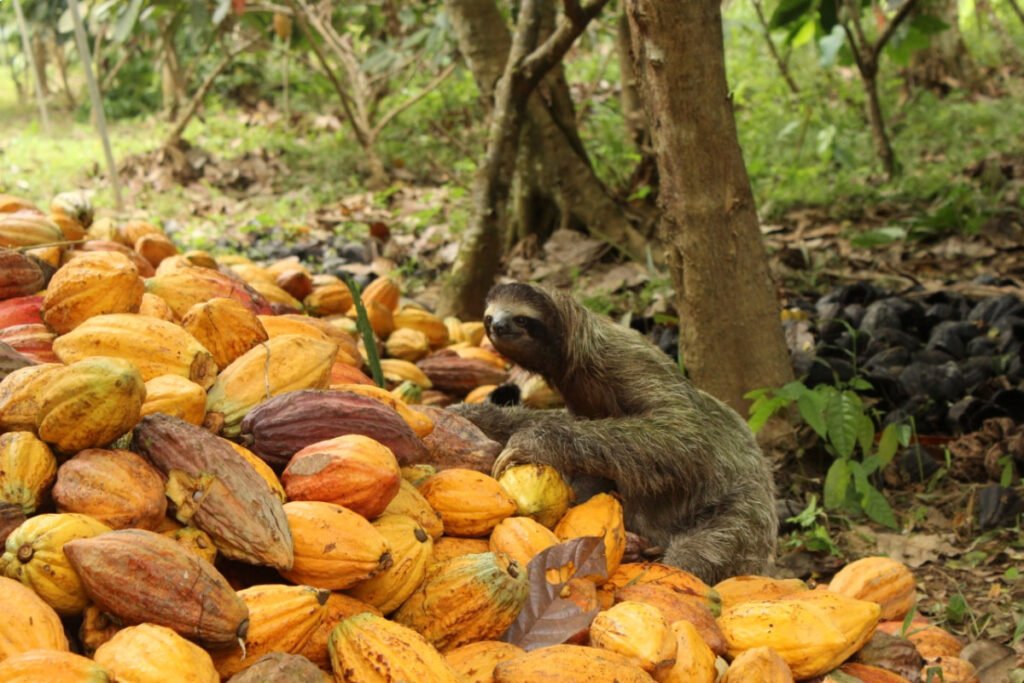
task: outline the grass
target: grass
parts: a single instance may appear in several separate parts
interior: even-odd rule
[[[850,69],[823,69],[811,44],[795,50],[789,63],[802,93],[792,95],[777,72],[748,2],[729,4],[725,24],[727,63],[741,144],[761,213],[771,220],[798,206],[824,206],[837,219],[856,219],[866,205],[900,201],[922,207],[921,223],[928,229],[971,230],[1001,202],[1021,207],[1021,198],[977,186],[963,174],[964,167],[993,153],[1024,154],[1019,122],[1024,120],[1024,90],[1018,78],[1004,81],[1007,96],[994,98],[956,91],[944,98],[922,91],[902,102],[898,66],[883,59],[883,105],[896,153],[905,171],[894,183],[882,183],[863,113],[861,84]],[[337,111],[336,98],[324,80],[292,64],[293,110],[302,114],[297,123],[282,119],[258,120],[227,104],[229,90],[264,69],[258,87],[263,98],[279,95],[281,60],[276,56],[261,63],[253,58],[228,75],[184,134],[186,139],[222,160],[265,150],[285,165],[289,171],[274,179],[272,192],[231,203],[231,211],[202,210],[195,216],[196,196],[178,187],[160,192],[143,184],[128,188],[131,215],[182,222],[195,229],[198,238],[209,239],[229,228],[249,225],[251,229],[309,223],[314,209],[363,190],[362,153],[346,124],[336,131],[312,126],[315,115]],[[44,205],[54,193],[80,187],[91,189],[97,207],[114,207],[99,138],[87,121],[57,107],[51,108],[52,136],[42,133],[34,101],[18,102],[7,65],[0,66],[0,191],[22,194]],[[377,147],[386,164],[419,183],[467,188],[482,152],[484,117],[470,73],[463,68],[384,131]],[[618,61],[612,53],[613,24],[605,21],[565,66],[570,81],[589,94],[580,130],[599,175],[623,197],[645,189],[625,187],[638,156],[623,130],[617,93]],[[154,113],[110,122],[114,155],[117,160],[156,149],[167,134],[168,124]],[[973,55],[981,66],[998,66],[1004,54],[994,34],[966,16],[963,34]],[[1004,23],[1024,57],[1024,29],[1009,16]],[[207,186],[208,201],[214,203],[225,193],[237,201],[237,193]],[[420,224],[443,220],[440,213],[421,217]],[[465,195],[454,203],[454,212],[464,212]]]

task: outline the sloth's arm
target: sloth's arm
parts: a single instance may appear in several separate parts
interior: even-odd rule
[[[448,409],[471,421],[491,439],[505,445],[514,432],[541,425],[572,421],[571,415],[562,410],[540,410],[521,407],[503,407],[488,403],[471,404],[463,403],[449,407]]]

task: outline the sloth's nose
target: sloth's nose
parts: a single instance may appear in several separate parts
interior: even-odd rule
[[[515,326],[509,318],[505,317],[491,319],[490,330],[497,335],[506,335],[515,332]]]

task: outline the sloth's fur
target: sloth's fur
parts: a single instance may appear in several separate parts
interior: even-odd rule
[[[777,532],[772,476],[767,462],[744,420],[730,407],[694,387],[679,371],[671,359],[638,333],[590,312],[566,294],[517,283],[494,287],[488,295],[485,322],[490,339],[501,353],[526,369],[540,374],[565,397],[567,412],[498,407],[491,404],[463,404],[453,408],[506,447],[494,466],[495,477],[511,465],[530,462],[550,464],[572,481],[611,479],[623,501],[627,527],[665,549],[664,562],[690,571],[711,584],[732,575],[764,572],[774,555]]]

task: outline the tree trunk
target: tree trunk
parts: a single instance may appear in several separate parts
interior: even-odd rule
[[[568,225],[578,226],[614,246],[631,258],[643,259],[647,246],[647,238],[633,226],[622,208],[598,179],[580,142],[564,77],[560,70],[548,75],[528,101],[521,141],[529,156],[518,161],[512,215],[508,217],[518,239],[530,234],[547,235],[557,227]],[[460,50],[474,76],[482,98],[488,108],[492,108],[495,86],[503,71],[512,41],[503,17],[494,0],[444,0],[457,36]]]
[[[162,103],[168,121],[173,122],[178,118],[178,114],[181,104],[186,98],[186,85],[183,81],[182,70],[174,42],[174,20],[163,23],[161,28],[162,61],[161,68]]]
[[[974,68],[959,28],[958,0],[930,0],[920,4],[913,13],[919,16],[928,16],[939,20],[948,25],[947,29],[931,35],[928,48],[914,52],[910,66],[904,71],[908,88],[926,88],[945,93],[957,86],[970,85],[974,79]]]
[[[659,204],[663,212],[659,231],[668,251],[681,328],[680,342],[687,371],[696,384],[746,415],[748,403],[742,396],[752,389],[781,386],[793,377],[779,316],[779,307],[767,264],[752,193],[738,141],[725,70],[720,0],[627,0],[635,56],[660,174]]]
[[[880,101],[877,82],[877,64],[868,69],[862,70],[861,75],[867,99],[866,104],[868,122],[876,152],[883,165],[888,179],[894,178],[899,173],[899,166],[886,131]]]
[[[649,131],[639,89],[639,84],[633,62],[632,51],[632,42],[628,19],[623,12],[617,24],[617,41],[616,45],[619,63],[621,92],[620,99],[623,120],[627,134],[641,152],[649,151]]]
[[[35,62],[36,77],[44,95],[49,95],[50,91],[47,76],[46,69],[48,58],[45,41],[42,35],[37,32],[31,37],[31,47]]]

